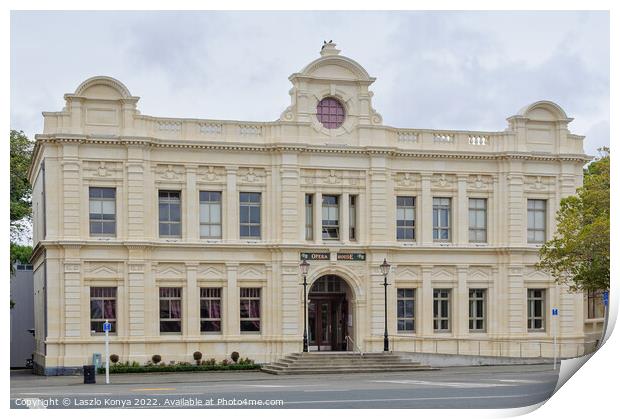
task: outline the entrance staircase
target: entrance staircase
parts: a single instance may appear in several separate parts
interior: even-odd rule
[[[263,372],[280,375],[307,374],[352,373],[391,372],[420,371],[426,371],[435,369],[410,360],[399,355],[381,352],[377,353],[335,352],[302,352],[300,353],[292,353],[277,361],[261,368]]]

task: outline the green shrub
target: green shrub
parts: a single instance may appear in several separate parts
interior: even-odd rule
[[[221,363],[222,366],[227,366],[229,364],[228,359],[224,359]]]
[[[121,363],[110,366],[110,373],[114,374],[119,373],[138,373],[161,372],[190,372],[209,371],[254,370],[260,368],[260,365],[253,364],[233,364],[231,363],[215,365],[207,364],[209,365],[195,365],[187,362],[173,365],[152,364],[140,365],[136,362],[130,363]],[[105,368],[101,366],[98,370],[99,373],[105,373]]]

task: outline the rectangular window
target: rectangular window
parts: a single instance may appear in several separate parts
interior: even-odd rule
[[[240,238],[248,238],[261,239],[261,193],[257,192],[240,192]]]
[[[90,330],[99,333],[104,333],[103,325],[106,320],[111,324],[111,332],[116,333],[116,307],[117,287],[90,287]]]
[[[545,289],[527,289],[527,295],[528,327],[528,331],[545,331]]]
[[[410,241],[415,241],[415,197],[399,196],[397,198],[397,219],[396,223],[397,227],[397,240]]]
[[[200,234],[201,238],[222,238],[221,199],[221,192],[217,191],[200,191]]]
[[[349,240],[356,241],[356,237],[357,229],[356,231],[357,221],[357,206],[356,208],[357,196],[352,194],[349,198],[350,202],[349,203]]]
[[[261,288],[240,288],[240,332],[260,332],[261,328],[261,319],[260,300]]]
[[[314,215],[313,206],[313,200],[314,196],[311,194],[306,194],[305,197],[305,236],[306,240],[313,240],[313,219]]]
[[[434,331],[439,332],[450,332],[450,289],[433,289],[433,311]]]
[[[335,195],[323,195],[322,200],[322,239],[332,239],[336,240],[339,239],[339,196]]]
[[[221,288],[200,288],[200,328],[201,332],[221,332]]]
[[[602,293],[599,291],[590,291],[587,295],[587,304],[588,310],[587,319],[597,319],[604,318],[605,308],[602,299]]]
[[[469,330],[471,331],[480,332],[485,331],[486,327],[485,321],[486,305],[485,297],[486,297],[486,289],[469,289]]]
[[[181,298],[182,288],[178,287],[170,287],[166,288],[159,288],[160,318],[160,333],[181,333],[182,309],[182,300]]]
[[[469,198],[469,242],[476,242],[485,243],[487,240],[487,199],[479,198]]]
[[[115,198],[116,192],[115,188],[111,188],[89,187],[89,210],[90,234],[94,236],[116,236],[116,200]]]
[[[451,225],[450,221],[451,215],[451,198],[433,198],[433,241],[451,241]]]
[[[159,190],[159,233],[160,237],[181,237],[181,191],[169,191]]]
[[[397,288],[397,330],[400,332],[415,332],[415,289],[411,288]]]
[[[546,200],[532,199],[528,199],[527,202],[528,226],[528,234],[527,239],[528,243],[544,243],[546,239]]]

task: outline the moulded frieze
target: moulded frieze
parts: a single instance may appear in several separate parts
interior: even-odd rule
[[[549,185],[552,183],[553,179],[552,177],[544,176],[525,176],[524,183],[525,189],[531,191],[545,191],[549,190]]]
[[[252,184],[261,184],[265,182],[266,172],[264,168],[259,168],[249,167],[247,168],[240,168],[238,172],[238,179],[239,183]]]
[[[456,179],[456,175],[451,174],[440,173],[442,174],[434,174],[432,178],[432,187],[440,189],[449,189],[455,186]]]
[[[467,187],[471,190],[487,190],[492,182],[492,177],[487,175],[475,174],[477,175],[470,175],[468,179],[468,183]]]
[[[208,166],[199,166],[197,173],[198,181],[205,182],[219,182],[224,180],[225,172],[224,167]]]
[[[405,172],[407,173],[396,173],[395,177],[396,181],[396,186],[406,188],[420,188],[420,182],[421,178],[419,174],[415,173],[411,173]]]
[[[155,171],[156,175],[156,179],[160,181],[171,181],[182,182],[184,181],[185,169],[183,166],[177,165],[170,165],[157,165]]]
[[[117,178],[122,176],[122,163],[113,161],[83,161],[83,173],[85,178],[92,178],[96,179],[109,178]]]

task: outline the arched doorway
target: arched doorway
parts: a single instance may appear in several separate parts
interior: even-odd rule
[[[352,312],[350,304],[353,297],[350,287],[342,278],[336,275],[324,275],[317,279],[311,286],[308,297],[308,331],[309,351],[347,351],[347,345],[346,336],[351,336],[353,331]]]

